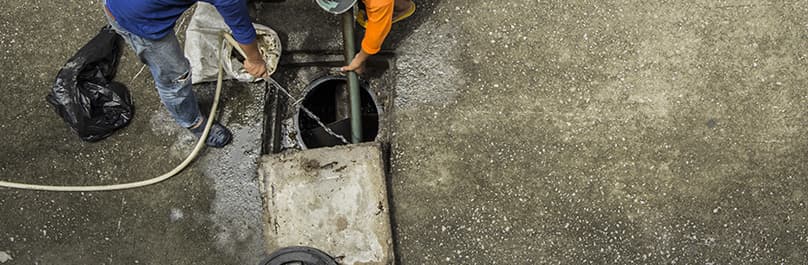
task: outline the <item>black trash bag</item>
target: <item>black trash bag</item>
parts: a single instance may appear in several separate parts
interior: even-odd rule
[[[116,73],[121,51],[122,38],[107,25],[68,61],[59,72],[51,92],[45,99],[54,107],[56,112],[82,140],[92,142],[101,140],[111,135],[115,130],[125,127],[132,120],[134,113],[134,106],[128,90],[123,84],[112,81]]]

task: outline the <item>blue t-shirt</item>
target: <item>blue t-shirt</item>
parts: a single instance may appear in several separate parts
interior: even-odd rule
[[[198,0],[106,0],[107,7],[119,25],[130,32],[146,39],[159,40],[166,36],[172,30],[177,20],[183,12],[193,5]],[[244,44],[252,43],[257,36],[249,17],[246,0],[201,0],[215,6],[233,32],[233,36],[239,43]]]

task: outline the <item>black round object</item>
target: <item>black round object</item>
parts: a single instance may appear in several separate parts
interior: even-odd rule
[[[277,250],[259,264],[260,265],[277,265],[296,264],[298,263],[304,265],[338,265],[336,261],[332,257],[320,250],[309,247],[298,246],[294,247],[288,247]]]

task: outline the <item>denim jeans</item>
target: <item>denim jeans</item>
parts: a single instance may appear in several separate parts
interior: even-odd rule
[[[141,61],[148,66],[155,82],[156,88],[163,104],[178,124],[183,127],[188,128],[199,122],[202,117],[195,94],[192,89],[190,66],[189,62],[186,58],[173,31],[165,37],[159,40],[151,40],[140,37],[122,28],[114,19],[107,16],[107,20],[113,29],[126,40],[133,49]]]

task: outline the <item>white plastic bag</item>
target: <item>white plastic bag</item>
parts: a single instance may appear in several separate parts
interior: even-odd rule
[[[216,81],[218,77],[218,55],[223,43],[222,32],[232,32],[213,5],[199,1],[187,29],[184,52],[190,63],[193,83],[208,82]],[[267,26],[253,23],[256,30],[259,48],[267,64],[267,72],[271,75],[276,69],[281,53],[281,45],[280,40],[276,32]],[[242,64],[235,55],[236,51],[226,45],[223,54],[229,60],[225,60],[223,66],[225,74],[225,79],[234,79],[244,82],[253,82],[261,80],[247,73]]]

